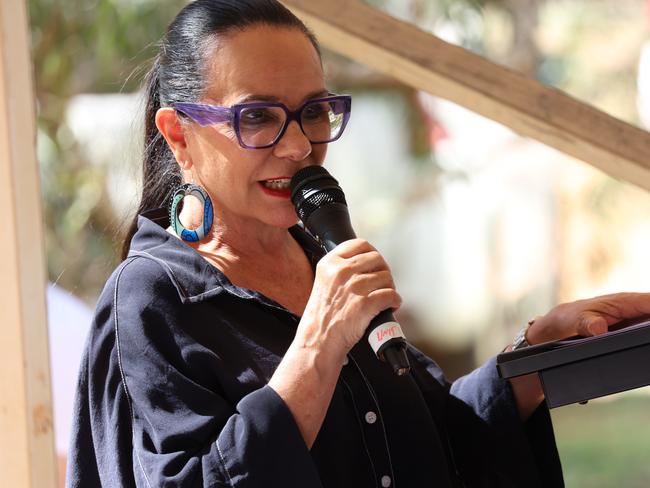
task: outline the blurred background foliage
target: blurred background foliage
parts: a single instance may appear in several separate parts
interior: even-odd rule
[[[106,166],[90,164],[70,130],[65,115],[70,97],[82,93],[131,93],[137,90],[166,25],[185,2],[177,0],[29,0],[38,109],[39,148],[47,228],[47,245],[50,278],[92,303],[107,274],[115,264],[116,234],[124,218],[112,209],[102,182],[105,178]],[[648,31],[643,15],[645,2],[638,0],[547,0],[371,0],[372,4],[466,48],[560,88],[628,122],[638,123],[634,85],[639,48]],[[413,91],[334,54],[325,53],[330,82],[351,91],[390,90],[405,94],[405,102],[411,105],[412,150],[417,154],[431,152]],[[621,187],[606,181],[591,196],[593,204],[605,207],[611,192],[621,192]],[[110,138],[111,134],[98,134],[97,138]]]
[[[106,278],[116,263],[119,240],[115,238],[124,223],[119,222],[107,198],[105,184],[106,166],[91,164],[75,139],[66,121],[66,110],[72,96],[82,93],[116,93],[137,91],[151,58],[156,54],[156,43],[173,16],[186,2],[181,1],[127,0],[30,0],[28,4],[30,13],[38,116],[39,155],[46,227],[46,240],[49,278],[90,303],[94,301]],[[102,133],[97,138],[111,138],[112,134]]]
[[[124,185],[120,206],[110,194],[110,173],[117,165],[135,182],[139,174],[138,153],[121,150],[116,132],[98,130],[90,135],[91,144],[108,146],[100,162],[76,135],[70,113],[74,98],[82,94],[106,94],[108,106],[118,104],[111,95],[136,93],[155,53],[157,43],[169,21],[186,2],[178,0],[29,0],[38,116],[38,146],[45,219],[49,279],[92,306],[108,275],[118,262],[120,235],[129,216],[123,208],[134,210],[136,191]],[[641,0],[367,0],[372,5],[458,45],[559,88],[632,124],[642,125],[636,83],[639,59],[644,42],[649,39],[648,2]],[[528,294],[511,295],[496,292],[493,301],[501,305],[485,319],[494,326],[474,332],[473,343],[454,352],[436,344],[420,345],[442,363],[453,378],[508,339],[516,327],[548,301],[554,303],[621,288],[647,290],[647,273],[630,279],[630,268],[639,267],[638,256],[645,254],[650,236],[650,196],[638,188],[611,179],[586,165],[566,158],[559,160],[563,172],[551,170],[554,223],[550,296],[540,300]],[[647,395],[623,396],[582,406],[565,407],[553,412],[568,487],[650,487],[650,473],[643,457],[650,454],[650,402]],[[363,97],[371,94],[402,105],[407,128],[408,162],[419,177],[402,205],[406,210],[450,182],[471,180],[481,168],[446,165],[437,150],[448,129],[425,109],[420,93],[331,52],[325,52],[325,64],[331,86]],[[88,128],[100,127],[107,111],[100,109],[86,118]],[[140,139],[137,119],[125,121],[134,140]],[[498,233],[487,233],[486,247],[499,242]],[[629,241],[635,241],[639,252],[630,254]],[[488,254],[508,261],[508,252]],[[133,113],[125,112],[124,118],[138,119]]]

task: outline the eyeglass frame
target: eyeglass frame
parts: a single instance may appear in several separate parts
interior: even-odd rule
[[[229,122],[235,131],[240,146],[246,149],[265,149],[276,145],[284,135],[291,121],[296,121],[305,137],[313,144],[326,144],[338,140],[344,132],[350,117],[352,96],[348,95],[338,95],[330,93],[327,97],[306,100],[296,111],[289,110],[282,102],[250,102],[233,105],[229,107],[198,103],[178,102],[170,104],[176,111],[188,117],[203,127],[218,123]],[[244,143],[240,129],[240,112],[245,109],[280,107],[285,113],[286,117],[283,127],[271,143],[261,146],[250,146]],[[301,117],[303,111],[309,104],[333,101],[335,100],[344,102],[344,108],[343,119],[339,133],[332,140],[312,142],[303,127]]]

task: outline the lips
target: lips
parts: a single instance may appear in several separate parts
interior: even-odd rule
[[[258,182],[261,188],[265,194],[276,197],[283,198],[290,198],[291,193],[290,184],[291,178],[283,176],[260,181]]]
[[[285,190],[290,188],[290,184],[291,178],[285,177],[276,178],[265,180],[261,182],[263,186],[270,189],[279,190]]]

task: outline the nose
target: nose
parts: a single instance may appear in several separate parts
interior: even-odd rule
[[[275,156],[281,158],[287,158],[296,161],[301,161],[308,157],[312,151],[312,145],[301,129],[297,121],[294,120],[289,123],[284,134],[274,147]]]

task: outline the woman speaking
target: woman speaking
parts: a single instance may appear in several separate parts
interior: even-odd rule
[[[555,487],[564,485],[543,391],[534,375],[507,382],[498,378],[494,360],[450,385],[434,362],[412,347],[407,348],[412,373],[400,377],[376,358],[363,337],[370,321],[384,309],[397,309],[401,302],[386,261],[366,240],[354,238],[342,242],[327,254],[300,224],[290,197],[290,180],[301,168],[324,164],[328,145],[343,134],[351,109],[351,97],[330,93],[325,83],[318,44],[302,22],[275,0],[198,0],[188,4],[169,26],[147,80],[142,195],[136,218],[124,244],[124,260],[109,279],[99,299],[81,367],[67,481],[68,487],[279,487],[288,488]],[[522,336],[530,344],[571,336],[599,334],[621,319],[650,313],[650,297],[644,294],[618,294],[559,306],[533,322]]]

